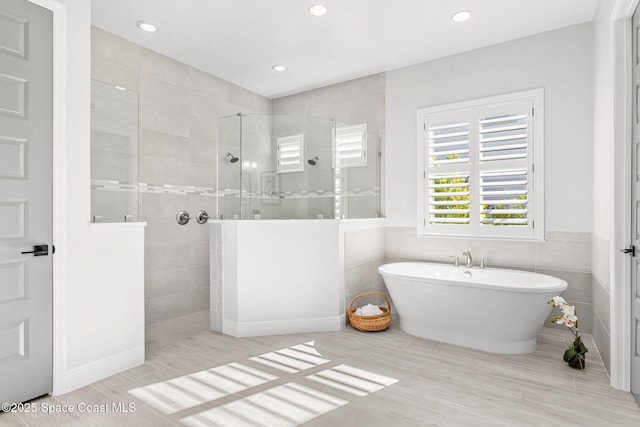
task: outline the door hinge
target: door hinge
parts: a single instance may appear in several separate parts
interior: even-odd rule
[[[532,228],[535,229],[535,221],[532,221]]]
[[[632,245],[628,248],[622,249],[619,251],[625,254],[630,254],[630,256],[635,257],[636,255],[636,249],[634,245]]]

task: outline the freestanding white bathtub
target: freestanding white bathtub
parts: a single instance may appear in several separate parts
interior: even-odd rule
[[[514,270],[489,268],[485,269],[448,266],[443,264],[412,262],[383,264],[379,268],[399,316],[400,328],[407,333],[424,338],[496,353],[509,354],[523,354],[535,351],[538,333],[552,308],[546,301],[568,288],[567,283],[561,279],[536,273]]]

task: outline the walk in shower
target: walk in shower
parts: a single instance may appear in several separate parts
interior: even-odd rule
[[[239,114],[218,119],[218,219],[329,219],[374,218],[381,216],[380,166],[381,162],[380,139],[367,129],[367,123],[347,124],[331,118],[302,117],[275,115]]]
[[[357,246],[346,244],[350,231],[376,229],[378,239],[363,246],[380,256],[383,250],[383,221],[381,217],[381,140],[367,129],[367,123],[345,123],[333,118],[241,114],[218,119],[218,208],[216,219],[210,220],[211,312],[211,329],[235,336],[246,336],[336,330],[344,328],[346,299],[352,295],[344,276],[350,251],[358,251]]]

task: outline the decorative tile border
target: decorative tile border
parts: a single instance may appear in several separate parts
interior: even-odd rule
[[[214,197],[231,197],[247,199],[305,199],[332,198],[336,197],[335,191],[326,191],[321,189],[296,192],[284,192],[264,194],[260,192],[246,192],[242,194],[240,190],[232,189],[217,190],[211,187],[204,187],[164,184],[138,183],[139,184],[122,183],[116,180],[107,180],[91,179],[91,189],[96,191],[137,192],[148,194],[195,195]],[[339,197],[381,196],[380,187],[374,188],[355,188],[351,190],[340,192]]]

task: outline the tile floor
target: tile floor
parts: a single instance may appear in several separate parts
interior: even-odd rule
[[[412,337],[394,325],[385,332],[361,333],[350,328],[337,332],[300,334],[238,339],[206,330],[170,340],[157,339],[147,344],[147,360],[145,364],[65,395],[35,399],[36,413],[0,413],[0,426],[203,426],[304,425],[320,427],[341,426],[540,426],[563,425],[599,426],[640,426],[640,409],[631,394],[613,389],[590,337],[585,335],[585,342],[592,351],[588,353],[586,371],[571,369],[562,362],[561,355],[570,337],[568,332],[544,328],[539,336],[537,352],[527,355],[496,355]],[[77,410],[73,413],[61,412],[62,405],[70,405]],[[109,412],[76,412],[85,407]],[[53,407],[54,413],[46,414],[40,409],[44,407]],[[136,411],[116,412],[119,406]]]

